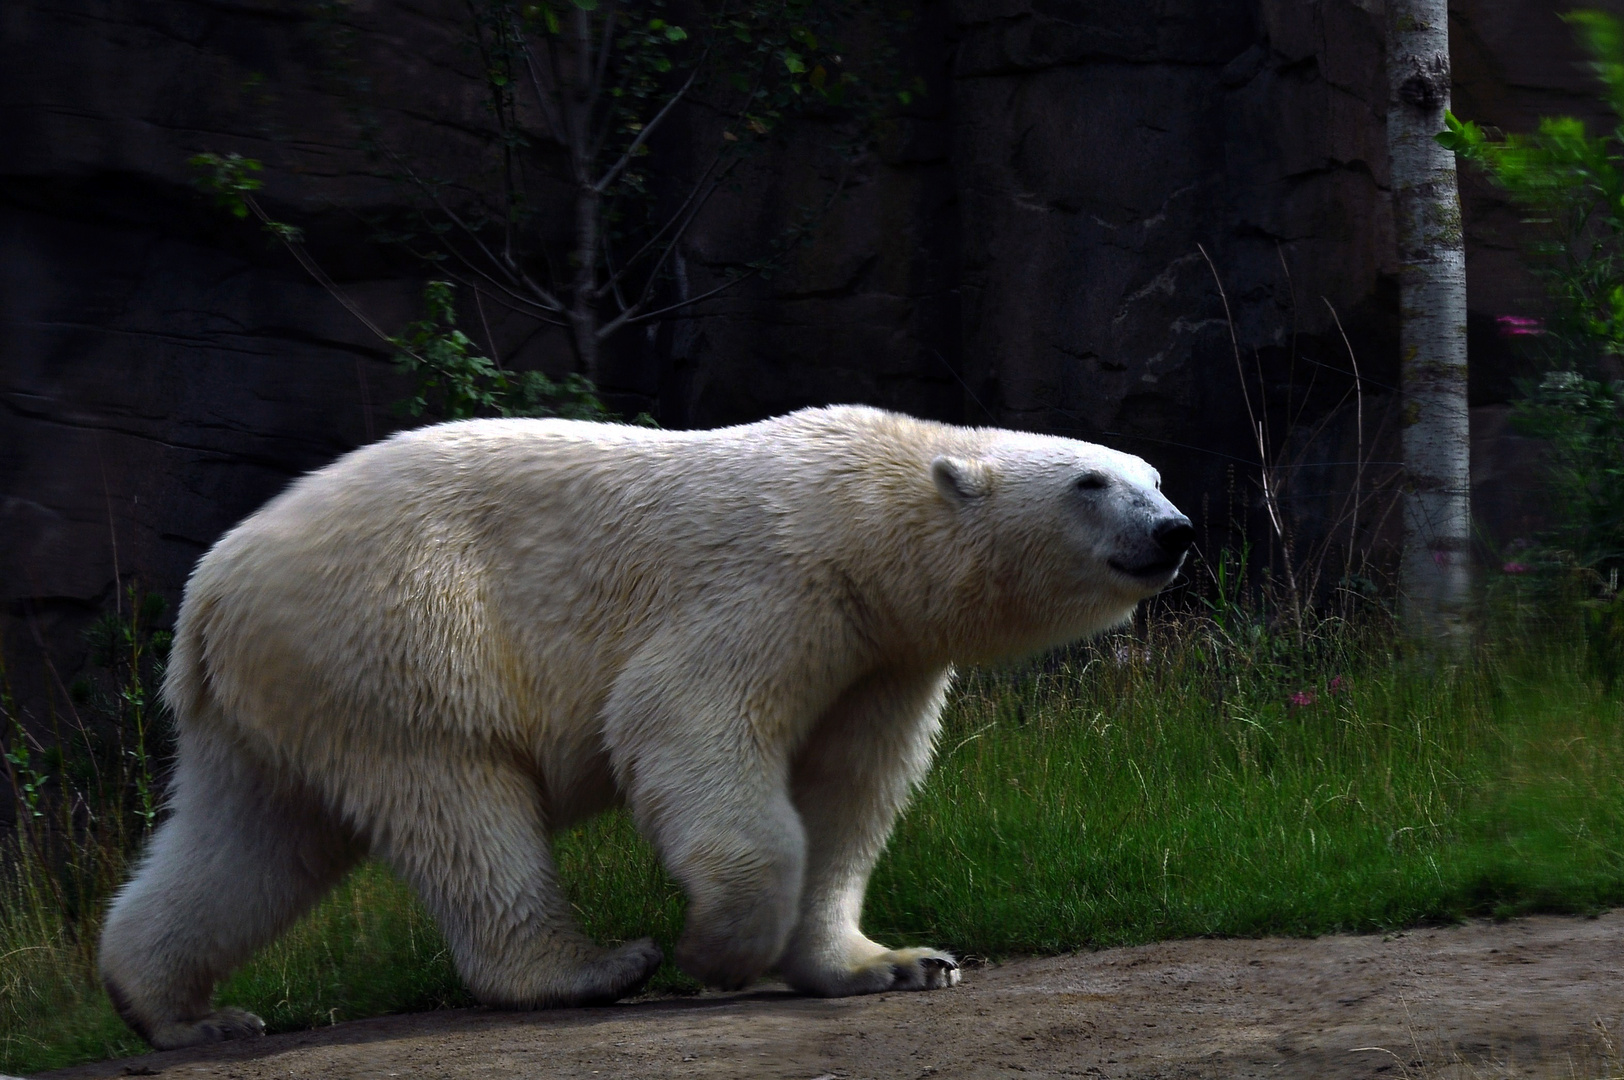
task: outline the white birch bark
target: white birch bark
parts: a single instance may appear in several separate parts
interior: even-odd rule
[[[1401,278],[1401,327],[1402,441],[1406,475],[1403,497],[1405,536],[1400,571],[1400,614],[1406,629],[1416,635],[1453,638],[1465,630],[1470,591],[1469,423],[1468,418],[1465,262],[1455,157],[1435,140],[1451,98],[1447,0],[1388,0],[1387,64],[1390,92],[1387,121],[1392,191]]]

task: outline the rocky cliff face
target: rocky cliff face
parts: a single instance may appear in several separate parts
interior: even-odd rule
[[[1229,327],[1272,441],[1306,453],[1298,510],[1322,529],[1333,522],[1339,462],[1352,453],[1349,346],[1361,364],[1371,417],[1383,416],[1396,375],[1396,301],[1383,126],[1385,85],[1379,0],[960,0],[924,8],[900,57],[929,91],[903,113],[786,271],[708,303],[695,318],[624,338],[607,359],[602,381],[612,403],[680,428],[746,420],[809,404],[859,400],[953,421],[1012,425],[1108,441],[1156,460],[1176,500],[1218,530],[1256,458]],[[355,2],[328,13],[272,0],[13,0],[0,8],[0,626],[12,655],[37,642],[70,674],[80,659],[79,628],[112,597],[119,574],[176,598],[191,564],[220,533],[295,477],[400,424],[387,406],[402,393],[384,347],[259,232],[224,217],[191,188],[188,156],[234,150],[267,161],[266,203],[301,226],[342,289],[391,330],[412,317],[423,266],[368,242],[367,218],[399,209],[403,193],[362,150],[354,105],[361,82],[385,137],[413,154],[443,163],[476,153],[480,106],[449,4]],[[1589,111],[1590,90],[1554,5],[1533,0],[1461,0],[1456,22],[1457,112],[1516,129],[1549,111]],[[812,132],[790,130],[702,220],[681,251],[694,291],[761,247],[805,201],[820,167]],[[1515,263],[1516,218],[1475,180],[1467,187],[1475,403],[1491,409],[1510,392],[1491,317],[1527,307],[1533,290]],[[559,340],[493,310],[481,336],[514,363],[565,365]],[[1500,486],[1484,503],[1509,515],[1514,443],[1484,448]],[[44,693],[45,668],[17,659],[11,669],[26,698]],[[353,61],[334,65],[335,40]]]

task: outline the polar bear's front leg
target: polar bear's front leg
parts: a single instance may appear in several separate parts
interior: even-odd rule
[[[768,971],[783,952],[796,919],[804,867],[804,833],[786,794],[747,790],[740,777],[710,777],[698,790],[709,789],[696,813],[662,816],[651,835],[668,869],[684,887],[689,897],[684,933],[676,945],[675,959],[679,968],[709,985],[725,989],[741,989]]]
[[[807,866],[799,922],[779,968],[794,988],[823,996],[843,996],[893,990],[937,989],[958,984],[960,968],[952,954],[931,948],[889,949],[863,935],[858,924],[868,880],[898,815],[929,768],[951,672],[939,671],[875,674],[852,687],[821,720],[793,765],[792,795],[807,833]]]
[[[637,825],[688,896],[685,930],[675,949],[677,966],[708,985],[735,990],[763,975],[779,960],[798,917],[805,860],[805,833],[788,791],[786,731],[794,727],[770,689],[740,684],[736,674],[715,672],[707,661],[738,655],[720,644],[706,650],[703,642],[670,640],[650,649],[622,673],[605,709],[605,730],[614,767]]]
[[[696,752],[707,741],[695,733],[685,751],[674,747],[641,756],[628,797],[638,824],[689,897],[685,930],[675,949],[677,966],[708,985],[729,989],[742,988],[766,972],[780,957],[796,920],[804,866],[805,834],[786,792],[781,770],[762,762],[724,764],[715,758],[738,752],[749,753],[754,741],[735,730],[724,735],[713,731],[711,753]]]

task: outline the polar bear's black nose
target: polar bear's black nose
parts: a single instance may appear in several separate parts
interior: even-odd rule
[[[1180,559],[1193,544],[1195,537],[1195,531],[1188,518],[1181,515],[1164,519],[1155,526],[1152,537],[1169,559],[1174,560]]]

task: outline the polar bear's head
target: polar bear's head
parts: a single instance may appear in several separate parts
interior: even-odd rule
[[[939,455],[930,464],[937,492],[987,544],[1001,617],[1025,626],[1039,644],[1054,644],[1096,632],[1127,619],[1139,602],[1174,581],[1196,536],[1189,520],[1162,494],[1159,474],[1142,458],[1073,440],[1002,431],[973,456]]]

